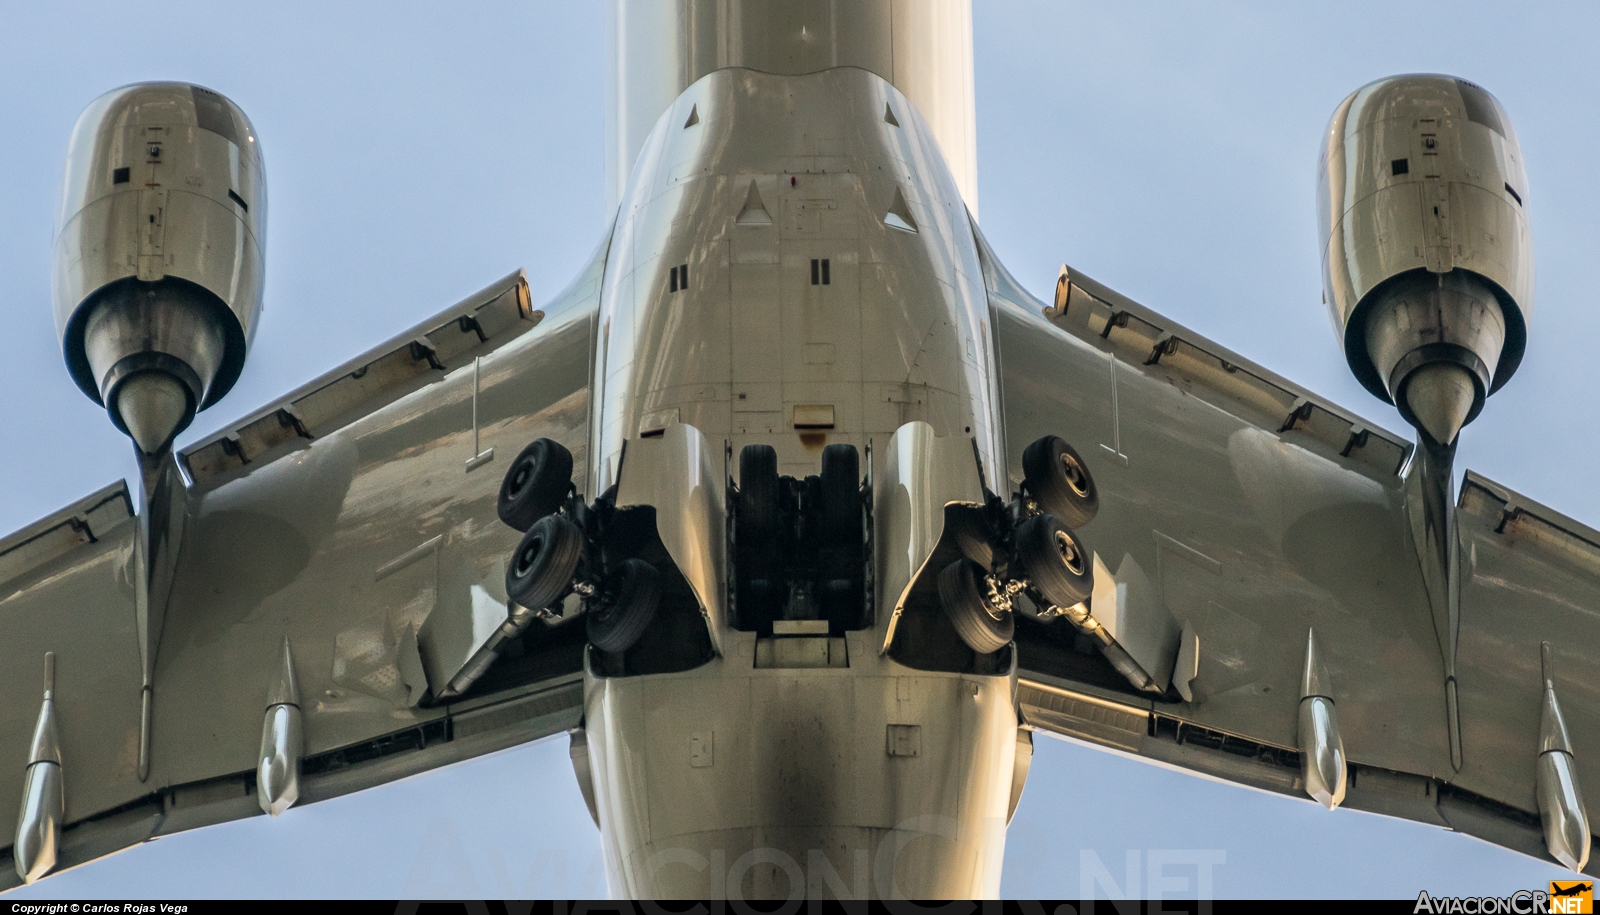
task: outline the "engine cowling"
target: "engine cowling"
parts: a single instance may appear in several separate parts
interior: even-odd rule
[[[125,86],[97,98],[80,116],[69,144],[54,250],[53,290],[56,321],[69,371],[81,390],[106,407],[114,423],[146,453],[157,454],[202,410],[225,395],[241,373],[262,306],[267,195],[260,146],[253,124],[236,104],[209,89],[184,83],[159,82]]]
[[[1323,249],[1324,295],[1352,372],[1371,393],[1396,405],[1405,420],[1446,446],[1517,369],[1525,348],[1535,285],[1531,238],[1525,203],[1528,192],[1521,151],[1508,116],[1495,97],[1471,82],[1442,75],[1404,75],[1371,82],[1344,99],[1330,121],[1319,165],[1319,220]]]

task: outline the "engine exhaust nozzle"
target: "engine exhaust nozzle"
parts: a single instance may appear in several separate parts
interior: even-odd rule
[[[1477,416],[1492,388],[1492,369],[1499,361],[1507,337],[1504,317],[1493,290],[1480,277],[1460,270],[1445,274],[1419,272],[1400,277],[1379,292],[1367,319],[1366,350],[1385,390],[1409,424],[1446,446],[1454,441],[1461,428]]]

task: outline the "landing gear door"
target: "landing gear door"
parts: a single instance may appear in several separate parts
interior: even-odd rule
[[[883,610],[888,621],[883,650],[892,643],[898,619],[909,591],[943,535],[946,506],[952,503],[984,504],[983,487],[970,438],[954,436],[938,437],[929,423],[916,421],[901,426],[887,444],[882,482],[875,486],[874,533],[876,542],[877,592],[874,605]]]
[[[723,656],[722,638],[728,619],[726,593],[726,497],[720,452],[711,448],[702,432],[693,426],[674,422],[659,435],[628,441],[616,503],[618,509],[640,506],[654,507],[659,539],[697,597],[715,653]]]

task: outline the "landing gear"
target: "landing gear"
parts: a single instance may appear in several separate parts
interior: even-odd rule
[[[736,536],[741,543],[753,545],[771,543],[777,532],[780,511],[779,479],[775,449],[766,445],[749,445],[742,449],[740,456],[740,482],[736,521]]]
[[[1011,642],[1014,636],[1014,618],[1009,608],[1000,609],[985,591],[986,572],[971,560],[963,559],[950,564],[939,574],[938,589],[941,605],[961,640],[977,654],[988,654],[999,650]]]
[[[655,617],[660,600],[660,573],[651,565],[639,559],[631,558],[624,561],[614,574],[615,588],[610,598],[587,612],[586,628],[588,639],[596,647],[604,651],[620,653],[632,648],[639,640]]]
[[[1026,490],[1043,510],[1056,516],[1067,526],[1074,529],[1081,528],[1093,520],[1098,508],[1097,490],[1081,456],[1058,436],[1045,436],[1029,445],[1022,455]]]
[[[583,532],[564,516],[551,514],[541,518],[530,526],[519,544],[507,569],[505,582],[507,595],[518,604],[536,610],[552,606],[570,592],[583,554]]]
[[[817,498],[815,577],[820,615],[830,621],[830,630],[842,631],[865,624],[865,549],[864,528],[865,512],[858,452],[852,444],[835,444],[825,447],[816,484]]]
[[[528,445],[513,462],[502,482],[497,501],[497,513],[502,522],[519,531],[526,532],[538,520],[557,511],[570,491],[573,460],[569,450],[549,438],[540,438]]]
[[[938,577],[939,600],[962,643],[980,655],[997,651],[1011,641],[1014,632],[1013,599],[1025,594],[1047,619],[1089,599],[1093,590],[1093,558],[1073,531],[1092,520],[1099,505],[1095,485],[1079,454],[1058,436],[1044,436],[1024,449],[1024,486],[1008,504],[992,494],[983,508],[953,506],[946,510],[947,536],[964,558],[945,567]]]
[[[666,588],[660,568],[638,555],[643,552],[660,562],[652,519],[616,511],[614,490],[588,504],[575,492],[571,480],[573,463],[570,451],[555,441],[542,437],[525,448],[507,471],[500,489],[496,512],[505,524],[525,532],[508,565],[505,581],[507,596],[552,626],[566,622],[559,605],[573,592],[583,597],[587,640],[598,650],[619,655],[637,646],[658,615]]]
[[[825,541],[839,544],[860,540],[861,532],[862,510],[858,453],[854,445],[834,444],[825,447],[822,456],[819,482],[820,498],[820,532]]]
[[[733,492],[736,625],[744,629],[769,633],[775,620],[825,619],[836,634],[865,624],[865,500],[858,452],[852,444],[828,445],[822,452],[820,474],[799,479],[778,474],[776,450],[766,445],[747,445],[740,451],[738,485]]]
[[[986,574],[993,568],[994,552],[989,524],[984,517],[983,510],[960,506],[947,509],[947,526],[963,556],[981,566]]]
[[[1068,607],[1090,598],[1093,588],[1093,570],[1090,555],[1072,531],[1053,515],[1041,514],[1025,522],[1017,531],[1016,544],[1018,560],[1037,591],[1053,606]]]

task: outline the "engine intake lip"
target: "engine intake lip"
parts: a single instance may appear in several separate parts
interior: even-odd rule
[[[63,348],[70,375],[81,390],[96,403],[108,406],[101,394],[101,382],[110,379],[96,379],[87,355],[85,337],[89,319],[102,301],[125,295],[158,294],[165,298],[184,299],[201,306],[216,320],[224,335],[223,358],[210,385],[195,410],[203,410],[220,400],[236,382],[245,364],[247,342],[238,318],[222,299],[201,285],[171,275],[154,282],[146,282],[133,277],[126,277],[106,284],[84,298],[74,310],[64,334]],[[171,372],[193,392],[202,390],[178,372]],[[188,375],[197,377],[191,369]]]
[[[1415,428],[1420,428],[1419,420],[1412,412],[1405,388],[1416,371],[1426,365],[1441,363],[1452,363],[1467,369],[1474,382],[1474,402],[1462,425],[1468,424],[1478,416],[1491,392],[1489,371],[1483,360],[1465,346],[1452,343],[1431,343],[1413,349],[1397,363],[1388,380],[1388,390],[1393,392],[1393,402],[1405,420]]]

